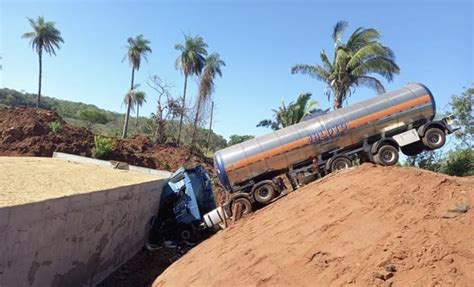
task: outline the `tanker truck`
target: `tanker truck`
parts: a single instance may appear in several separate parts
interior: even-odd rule
[[[258,206],[267,205],[285,189],[284,177],[287,177],[293,189],[318,177],[340,169],[351,167],[356,162],[371,162],[386,166],[395,165],[398,161],[400,151],[409,157],[426,150],[437,150],[445,144],[446,136],[456,130],[451,125],[453,115],[435,120],[436,106],[434,97],[428,88],[422,84],[410,83],[400,88],[325,114],[313,117],[299,123],[253,139],[223,149],[215,153],[215,169],[220,182],[230,195],[225,210],[229,214],[236,203],[242,204],[242,213],[248,213]]]

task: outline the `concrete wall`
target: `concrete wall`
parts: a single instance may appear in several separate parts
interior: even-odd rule
[[[22,205],[0,208],[0,287],[21,286],[90,286],[98,283],[130,258],[144,245],[149,227],[148,222],[158,209],[160,195],[165,179],[136,185],[54,199]]]

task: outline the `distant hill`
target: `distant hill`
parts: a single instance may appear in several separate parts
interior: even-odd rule
[[[99,108],[95,105],[58,99],[50,97],[42,96],[40,107],[46,109],[55,111],[67,122],[79,126],[88,128],[95,134],[99,134],[107,136],[120,136],[122,131],[124,118],[124,114],[110,111]],[[0,108],[3,106],[36,106],[36,94],[26,93],[11,89],[4,88],[0,90]],[[129,135],[143,135],[148,136],[152,134],[153,126],[152,118],[147,117],[139,117],[137,126],[136,121],[136,117],[132,115],[129,127]],[[211,136],[211,144],[214,149],[224,148],[227,145],[226,141],[222,136],[212,133]],[[205,140],[206,130],[201,129],[200,133],[202,136],[201,142]],[[184,133],[190,133],[190,127],[184,126]],[[171,129],[176,130],[173,126]]]

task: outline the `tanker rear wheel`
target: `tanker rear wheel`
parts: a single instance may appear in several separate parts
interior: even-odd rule
[[[267,204],[274,198],[276,193],[275,189],[273,185],[269,183],[265,183],[260,185],[255,188],[253,194],[256,201],[262,204]]]
[[[336,158],[332,161],[331,166],[331,172],[338,171],[336,170],[346,169],[352,167],[352,161],[348,158],[344,156],[343,156]]]
[[[376,164],[377,163],[385,166],[389,166],[394,165],[398,162],[399,156],[398,149],[395,147],[391,145],[386,144],[386,145],[381,146],[378,151],[374,156],[374,160]]]
[[[433,150],[441,148],[445,143],[446,139],[446,137],[445,132],[438,128],[431,128],[426,131],[424,136],[422,140],[424,144],[428,149]]]

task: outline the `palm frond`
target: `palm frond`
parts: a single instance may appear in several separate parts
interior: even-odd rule
[[[380,57],[389,58],[390,56],[390,52],[383,46],[380,43],[376,42],[372,42],[360,48],[359,50],[355,51],[355,53],[347,64],[347,68],[350,70],[354,69],[355,67],[365,60],[376,57]]]
[[[379,94],[385,93],[385,89],[383,85],[379,80],[374,77],[366,76],[360,76],[356,78],[356,85],[361,86],[365,86],[374,89]]]
[[[352,74],[355,76],[360,76],[372,73],[378,74],[382,76],[389,81],[389,82],[393,80],[393,76],[399,73],[400,69],[396,63],[390,58],[379,57],[369,59],[363,63],[361,63],[352,70]]]
[[[359,28],[355,30],[351,36],[349,38],[346,45],[349,50],[355,51],[366,45],[371,42],[373,42],[379,40],[381,36],[378,30],[373,28],[368,28],[368,29],[361,27],[359,27]]]
[[[308,75],[319,80],[326,81],[328,81],[330,77],[331,71],[329,71],[323,67],[319,65],[299,64],[293,66],[291,70],[292,74],[294,74],[299,73]]]
[[[323,63],[324,67],[328,70],[332,70],[333,68],[333,66],[328,57],[324,49],[322,49],[320,53],[320,57]]]
[[[332,36],[334,44],[337,45],[339,44],[341,37],[345,30],[348,26],[350,24],[346,21],[342,20],[340,21],[338,21],[334,27],[333,30]]]

